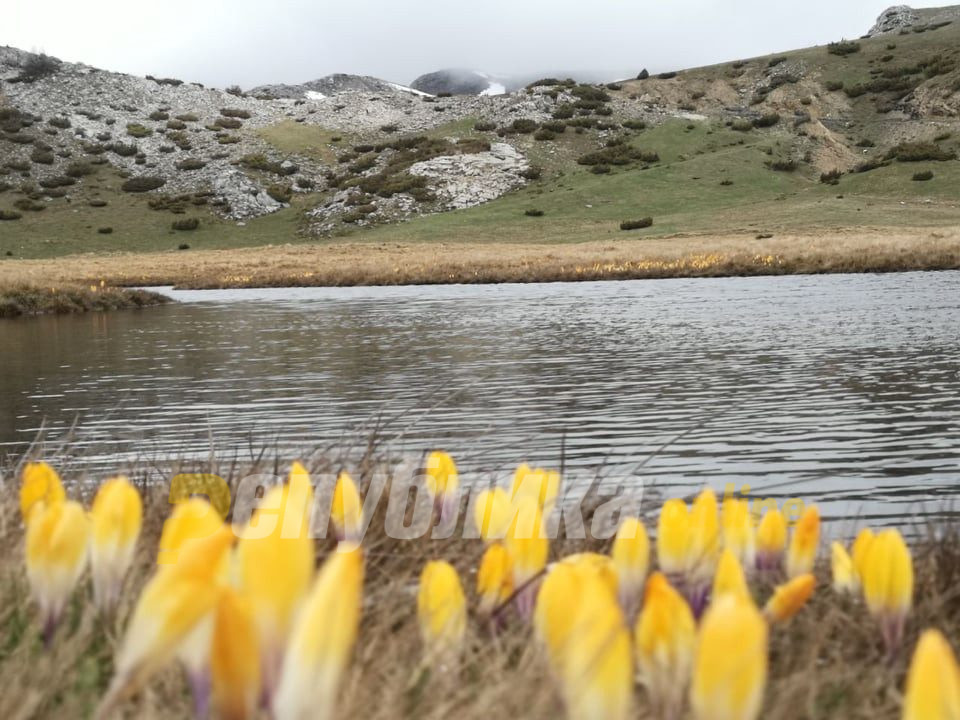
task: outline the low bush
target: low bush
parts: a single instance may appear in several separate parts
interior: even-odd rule
[[[943,149],[939,145],[929,142],[904,142],[893,147],[883,156],[888,160],[896,160],[902,162],[935,161],[944,161],[955,160],[957,156],[956,152]]]
[[[397,125],[393,124],[386,124],[381,126],[380,125],[380,130],[385,133],[391,134],[396,133],[399,129]]]
[[[189,250],[190,249],[190,245],[186,243],[180,243],[177,249],[181,251]]]
[[[239,159],[240,164],[249,169],[273,173],[278,175],[285,176],[292,175],[299,171],[299,167],[293,163],[284,163],[280,161],[276,161],[269,159],[264,153],[255,153],[245,155]]]
[[[541,124],[541,129],[558,135],[565,133],[567,126],[565,122],[555,120],[551,121],[547,121]]]
[[[623,122],[623,127],[628,129],[635,130],[642,130],[646,129],[647,125],[646,121],[640,120],[631,119]]]
[[[847,41],[842,41],[829,43],[827,47],[829,54],[836,55],[841,57],[857,53],[861,50],[860,44],[854,41]]]
[[[282,203],[288,203],[291,201],[293,193],[292,187],[288,184],[276,183],[268,186],[266,191],[269,196],[276,201]]]
[[[106,200],[98,199],[93,199],[88,202],[88,206],[98,208],[105,207],[109,204]]]
[[[948,140],[952,137],[952,133],[950,131],[941,133],[934,137],[933,142],[937,143],[942,142]]]
[[[793,172],[798,168],[798,164],[796,160],[790,159],[777,159],[766,163],[767,167],[774,171],[783,172]]]
[[[224,133],[217,136],[217,140],[218,144],[225,145],[238,144],[242,138],[236,135],[232,135]]]
[[[55,160],[55,156],[50,150],[42,148],[34,148],[29,158],[35,163],[45,165],[52,165]]]
[[[608,174],[611,172],[611,168],[609,165],[599,164],[591,166],[590,171],[591,173],[600,175],[601,174]]]
[[[165,85],[175,87],[182,85],[183,81],[178,79],[172,78],[158,78],[151,75],[146,75],[146,79],[150,80],[160,85]]]
[[[313,189],[315,185],[314,181],[312,179],[305,177],[298,177],[295,181],[295,185],[299,188],[307,190]]]
[[[495,122],[485,121],[479,121],[474,124],[474,130],[478,132],[490,132],[496,130],[497,126]]]
[[[772,68],[782,64],[787,61],[787,56],[778,56],[770,59],[767,64],[767,68]]]
[[[863,138],[856,142],[856,147],[863,148],[870,148],[875,147],[875,143],[871,140],[866,138]]]
[[[553,119],[558,120],[567,120],[573,118],[575,114],[575,109],[573,105],[568,103],[564,103],[557,105],[552,114]]]
[[[193,217],[187,218],[175,220],[170,224],[173,231],[192,231],[197,229],[200,224],[200,219]]]
[[[59,60],[41,53],[30,57],[21,65],[19,74],[11,82],[24,83],[30,83],[43,78],[55,74],[59,69],[61,64]]]
[[[17,220],[22,218],[22,214],[18,212],[14,211],[4,210],[0,210],[0,221],[8,221]]]
[[[725,179],[718,183],[722,186],[732,186],[735,182],[729,179]]]
[[[376,146],[369,144],[360,144],[362,145],[357,145],[352,148],[353,152],[358,154],[362,154],[376,151]]]
[[[525,179],[531,181],[540,179],[542,175],[542,169],[535,166],[531,166],[521,171],[520,176]]]
[[[63,129],[67,129],[71,127],[71,122],[68,117],[58,116],[57,117],[53,117],[48,120],[48,124],[53,127]]]
[[[121,186],[121,191],[132,193],[137,193],[148,192],[159,188],[166,184],[165,179],[155,176],[138,176],[126,180]]]
[[[153,134],[154,131],[138,123],[128,123],[126,126],[126,134],[135,138],[142,138],[147,137]]]
[[[149,114],[148,118],[153,121],[164,121],[169,120],[169,115],[166,111],[156,110]]]
[[[666,72],[658,74],[656,78],[664,80],[671,79],[677,77],[678,73],[674,71],[669,71],[671,72]]]
[[[229,118],[248,119],[252,116],[248,110],[235,108],[222,108],[220,111],[221,116]]]
[[[175,119],[166,121],[166,128],[169,130],[185,130],[187,126],[185,122]]]
[[[556,133],[546,129],[539,129],[533,136],[536,141],[551,141],[555,140],[557,136]]]
[[[836,169],[826,172],[825,172],[820,175],[820,182],[825,184],[834,185],[839,184],[839,180],[843,174],[842,170]]]
[[[653,217],[645,217],[637,220],[626,221],[620,222],[620,229],[626,231],[631,230],[648,228],[652,226],[653,222]]]
[[[757,128],[766,128],[771,127],[779,123],[780,119],[780,115],[777,113],[768,113],[756,118],[752,122],[753,126]]]
[[[934,178],[934,174],[931,170],[918,172],[913,174],[912,179],[914,181],[928,181]]]
[[[178,170],[185,171],[198,170],[204,168],[207,163],[199,158],[186,158],[176,163],[176,167]]]
[[[753,122],[747,119],[741,118],[737,118],[730,125],[731,129],[740,132],[747,132],[751,130],[755,127]]]
[[[220,129],[237,129],[241,128],[243,124],[241,120],[233,117],[219,117],[213,123],[215,128]]]
[[[638,161],[648,163],[659,162],[659,157],[656,152],[637,149],[625,144],[608,147],[583,155],[577,159],[578,164],[591,166],[596,165],[626,165]]]
[[[42,188],[52,189],[71,186],[77,183],[76,178],[64,175],[59,175],[46,178],[39,180],[38,183]]]
[[[823,84],[827,91],[834,92],[843,90],[844,86],[844,81],[827,81]]]
[[[105,226],[97,229],[98,234],[112,234],[113,232],[113,228],[109,226]]]
[[[590,85],[581,84],[569,89],[569,93],[581,101],[606,103],[610,101],[611,97],[604,88]]]
[[[890,163],[879,159],[871,159],[858,164],[852,168],[851,172],[856,173],[862,173],[871,171],[886,166]]]
[[[636,79],[639,80],[645,80],[649,78],[650,74],[648,70],[646,69],[642,69],[640,73],[638,74]]]
[[[537,209],[527,209],[524,214],[528,217],[541,217],[545,214],[543,210]]]
[[[14,207],[19,210],[27,212],[39,212],[46,209],[46,204],[37,201],[30,198],[20,198],[13,203]]]
[[[533,120],[525,118],[514,120],[510,127],[513,132],[523,134],[533,133],[538,127],[538,123]]]
[[[173,143],[175,145],[181,150],[190,150],[192,147],[191,139],[185,131],[179,130],[166,133],[166,139]]]
[[[175,119],[182,122],[195,122],[199,120],[198,115],[191,113],[184,113],[184,114],[175,115]]]

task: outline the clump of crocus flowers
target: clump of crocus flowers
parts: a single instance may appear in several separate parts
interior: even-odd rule
[[[805,508],[791,529],[784,513],[773,507],[757,519],[746,501],[728,497],[721,503],[708,487],[688,501],[669,498],[661,508],[653,544],[641,516],[621,517],[608,553],[580,552],[552,558],[546,526],[560,498],[560,473],[521,464],[510,487],[492,487],[477,495],[471,517],[480,547],[474,585],[464,584],[467,559],[434,557],[422,566],[410,611],[419,626],[423,663],[456,682],[467,646],[529,624],[568,718],[616,720],[635,717],[638,685],[654,717],[677,720],[689,711],[696,720],[754,720],[761,718],[768,673],[768,636],[801,612],[817,590],[813,571],[820,551],[821,517],[815,505]],[[306,467],[294,462],[285,483],[266,490],[245,527],[233,526],[217,507],[203,499],[183,497],[166,520],[156,553],[157,568],[140,591],[115,656],[113,677],[97,713],[109,717],[167,666],[180,663],[188,679],[198,717],[299,719],[336,717],[339,690],[359,634],[364,583],[364,508],[360,490],[347,471],[339,474],[333,488],[330,521],[338,543],[319,563],[310,528],[315,486]],[[19,505],[26,530],[26,571],[48,645],[54,641],[57,623],[89,564],[96,606],[105,617],[113,614],[127,587],[127,576],[140,538],[143,510],[139,492],[124,476],[101,484],[88,511],[69,496],[55,470],[45,463],[28,463],[23,470]],[[913,569],[909,549],[897,530],[861,531],[849,549],[839,541],[829,546],[834,593],[862,598],[890,657],[899,650],[912,603]],[[904,698],[904,720],[960,718],[960,669],[945,637],[932,628],[924,633],[913,655]],[[438,450],[424,456],[424,483],[438,523],[460,509],[460,476],[451,455]]]

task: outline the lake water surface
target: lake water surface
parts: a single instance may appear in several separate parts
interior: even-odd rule
[[[13,461],[45,423],[47,441],[56,442],[76,423],[70,464],[93,473],[115,472],[135,457],[201,456],[210,451],[237,452],[268,444],[292,452],[338,442],[353,442],[377,421],[398,452],[417,453],[438,445],[453,452],[466,479],[480,470],[509,470],[522,460],[558,466],[562,450],[567,471],[642,478],[668,493],[688,494],[706,481],[720,491],[728,482],[751,485],[752,495],[793,496],[820,503],[825,514],[837,520],[950,514],[960,493],[960,272],[513,285],[170,292],[180,303],[150,310],[0,321],[0,455]]]

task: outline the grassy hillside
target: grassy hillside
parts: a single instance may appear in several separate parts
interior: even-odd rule
[[[326,183],[294,194],[289,208],[242,223],[224,220],[200,198],[120,192],[125,173],[103,163],[63,194],[26,186],[8,163],[0,172],[0,215],[15,218],[0,222],[0,257],[38,258],[88,252],[221,248],[311,241],[327,236],[361,242],[568,242],[681,234],[764,234],[860,226],[935,227],[960,223],[960,22],[732,62],[603,87],[544,82],[527,90],[531,98],[552,99],[552,116],[518,129],[509,124],[488,122],[482,111],[451,119],[438,112],[432,129],[398,135],[389,130],[348,132],[289,120],[251,130],[281,157],[328,167]],[[449,151],[476,152],[495,142],[508,142],[521,151],[540,174],[524,186],[472,209],[415,216],[393,213],[384,186],[405,184],[410,163]],[[361,208],[320,224],[304,211],[337,205],[336,212]],[[429,211],[431,193],[421,189],[406,203]],[[649,228],[623,232],[620,223],[650,217]],[[197,230],[173,230],[174,222],[197,217]],[[242,166],[243,170],[269,184],[272,173]]]

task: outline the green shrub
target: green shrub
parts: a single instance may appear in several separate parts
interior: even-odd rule
[[[948,140],[952,137],[952,133],[948,131],[949,132],[944,132],[939,134],[935,136],[933,142],[937,143],[942,142]]]
[[[601,174],[608,174],[611,172],[611,168],[609,165],[599,164],[591,166],[590,171],[591,173],[600,175]]]
[[[268,186],[266,191],[269,196],[276,201],[282,203],[288,203],[291,201],[293,192],[292,187],[288,184],[276,183]]]
[[[538,123],[531,119],[521,118],[513,121],[509,128],[516,133],[526,134],[534,132],[538,127]]]
[[[155,176],[138,176],[126,180],[121,186],[121,191],[132,193],[139,193],[151,191],[162,187],[166,182],[163,178]]]
[[[369,144],[360,144],[362,145],[357,145],[352,148],[354,153],[361,154],[372,152],[376,151],[376,146]]]
[[[283,162],[270,160],[265,154],[261,153],[246,154],[240,158],[240,164],[249,169],[273,173],[278,175],[285,176],[292,175],[299,171],[299,167],[296,164],[290,163],[285,166]]]
[[[553,119],[558,120],[567,120],[573,118],[575,114],[575,109],[573,105],[568,103],[560,103],[554,110],[552,114]]]
[[[46,165],[52,165],[55,160],[53,153],[49,150],[41,148],[34,148],[30,156],[31,159],[34,163]]]
[[[71,121],[66,117],[59,116],[57,117],[53,117],[48,120],[48,124],[56,128],[67,129],[71,127]]]
[[[545,214],[543,210],[537,209],[527,209],[524,214],[528,217],[541,217]]]
[[[169,113],[159,110],[155,111],[151,112],[148,118],[153,121],[164,121],[169,120]]]
[[[653,222],[653,217],[645,217],[637,220],[626,221],[620,222],[620,229],[626,231],[630,230],[647,228],[652,226]]]
[[[391,134],[396,133],[399,129],[397,125],[393,124],[388,124],[380,126],[380,130],[385,133]]]
[[[835,169],[828,172],[822,173],[820,176],[820,182],[825,184],[834,185],[839,184],[839,180],[843,173],[840,169]]]
[[[661,73],[656,78],[664,80],[671,79],[677,77],[678,73],[673,71]]]
[[[29,212],[38,212],[46,209],[46,204],[34,200],[30,198],[20,198],[13,203],[14,207],[19,210]]]
[[[31,83],[54,74],[59,70],[61,64],[59,60],[41,53],[30,57],[21,65],[19,74],[13,80],[13,82]]]
[[[236,135],[232,135],[224,133],[217,136],[217,140],[218,144],[225,145],[236,144],[240,142],[241,138]]]
[[[112,234],[113,232],[113,228],[109,226],[104,226],[106,227],[102,227],[98,228],[97,232],[100,234]]]
[[[313,189],[315,185],[313,180],[309,178],[305,177],[298,177],[295,181],[295,185],[299,188],[307,190]]]
[[[783,172],[794,172],[798,167],[798,162],[792,159],[777,159],[766,163],[767,167],[774,171]]]
[[[879,159],[870,159],[872,160],[867,160],[858,164],[852,168],[851,172],[856,173],[862,173],[871,171],[886,166],[890,163]]]
[[[26,145],[34,143],[35,137],[26,133],[17,132],[17,133],[6,135],[4,139],[15,144]]]
[[[732,186],[735,182],[729,179],[725,179],[718,183],[722,186]]]
[[[497,126],[495,122],[485,121],[479,121],[474,124],[474,130],[478,132],[488,132],[496,130]]]
[[[64,175],[54,176],[39,180],[38,183],[42,188],[52,189],[71,186],[77,183],[76,178],[71,177]]]
[[[863,148],[870,148],[875,147],[875,143],[871,140],[866,138],[863,138],[856,142],[856,147]]]
[[[166,139],[173,143],[175,145],[181,150],[190,150],[192,147],[191,141],[189,136],[185,131],[179,130],[181,131],[174,131],[166,133]]]
[[[377,163],[378,155],[374,152],[370,152],[357,159],[349,168],[350,172],[355,174],[359,174],[374,167]]]
[[[218,129],[222,128],[225,129],[237,129],[241,128],[243,124],[241,120],[230,117],[219,117],[214,122],[214,127]]]
[[[31,167],[29,162],[22,160],[10,160],[5,163],[5,167],[15,171],[21,172],[25,172],[29,171]]]
[[[387,198],[397,194],[409,194],[415,197],[427,197],[420,191],[425,191],[426,181],[424,177],[410,174],[405,171],[396,173],[383,172],[364,177],[360,180],[358,187],[365,193]]]
[[[767,64],[767,68],[772,68],[782,64],[787,61],[787,56],[778,56],[770,59]]]
[[[633,130],[644,130],[647,126],[646,122],[642,120],[637,120],[631,119],[623,122],[623,127]]]
[[[619,144],[583,155],[577,159],[578,164],[591,166],[596,165],[626,165],[638,161],[650,163],[660,161],[657,153],[637,149],[625,144]]]
[[[252,116],[248,110],[235,108],[221,108],[220,113],[223,117],[244,119],[248,119]]]
[[[780,115],[777,113],[767,113],[758,118],[755,118],[752,122],[753,126],[757,128],[766,128],[771,127],[779,123],[780,119]]]
[[[928,181],[934,178],[934,174],[931,170],[918,172],[913,174],[912,179],[914,181]]]
[[[22,218],[22,214],[18,212],[14,211],[4,210],[0,210],[0,221],[8,221],[17,220]]]
[[[828,53],[842,57],[845,56],[857,53],[861,50],[860,44],[854,41],[847,41],[842,41],[829,43],[827,47]]]
[[[138,123],[128,123],[126,126],[126,134],[135,138],[142,138],[147,137],[153,134],[152,130]]]
[[[179,219],[172,222],[171,227],[174,231],[189,231],[196,230],[200,224],[200,219],[193,217],[189,218]]]
[[[98,208],[105,207],[109,204],[107,201],[100,199],[93,199],[88,202],[88,206]]]
[[[539,129],[533,136],[536,141],[551,141],[555,140],[557,136],[556,133],[546,129]]]
[[[746,132],[751,130],[755,127],[752,121],[742,118],[738,118],[733,121],[730,126],[733,130],[741,132]]]
[[[905,142],[892,147],[884,156],[886,160],[896,160],[902,162],[935,161],[944,161],[955,160],[957,156],[956,152],[945,150],[935,143],[925,142]]]
[[[185,130],[187,126],[185,122],[175,119],[166,121],[166,128],[169,130]]]
[[[192,113],[186,113],[175,116],[175,119],[182,122],[195,122],[199,120],[198,116]]]
[[[176,167],[178,170],[185,171],[198,170],[204,168],[207,163],[199,158],[186,158],[176,163]]]
[[[520,176],[525,179],[531,181],[540,179],[542,175],[542,169],[538,167],[534,166],[530,166],[522,171],[521,170]]]
[[[581,84],[570,89],[569,92],[580,101],[595,102],[605,103],[610,101],[611,97],[603,88]]]

